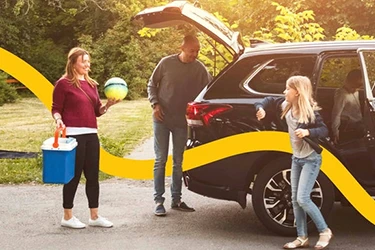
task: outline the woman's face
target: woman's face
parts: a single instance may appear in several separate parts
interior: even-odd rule
[[[75,72],[77,73],[78,77],[82,77],[85,75],[87,75],[90,69],[90,60],[89,55],[86,54],[78,57],[76,62],[74,65]]]
[[[290,103],[293,104],[297,102],[298,98],[298,91],[293,88],[291,88],[287,83],[286,88],[283,93],[284,93],[285,97],[285,100]]]

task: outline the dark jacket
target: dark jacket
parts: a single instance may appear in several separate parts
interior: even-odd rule
[[[322,149],[319,145],[319,139],[322,139],[328,136],[328,129],[319,113],[320,112],[315,111],[314,113],[316,117],[315,122],[303,123],[299,123],[297,127],[303,129],[308,129],[310,134],[309,136],[303,138],[317,153],[321,153]],[[255,103],[255,107],[257,112],[262,107],[266,112],[266,114],[270,113],[275,115],[275,121],[276,125],[281,126],[285,132],[288,128],[285,119],[281,119],[282,108],[281,104],[285,101],[285,97],[265,97],[262,102]]]

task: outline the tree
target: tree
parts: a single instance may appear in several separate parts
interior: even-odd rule
[[[314,12],[310,10],[299,11],[301,6],[297,5],[294,9],[287,8],[273,1],[272,5],[276,6],[276,10],[279,11],[279,15],[276,16],[274,20],[274,27],[270,30],[263,28],[259,31],[254,32],[255,37],[263,40],[267,40],[273,42],[297,42],[308,41],[310,42],[323,40],[325,37],[323,28],[319,24],[314,22]]]

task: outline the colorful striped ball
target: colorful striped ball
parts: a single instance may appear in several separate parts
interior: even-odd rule
[[[121,78],[117,77],[113,77],[106,81],[105,85],[104,86],[104,93],[107,98],[110,99],[122,100],[123,99],[127,96],[128,92],[128,87],[126,81]]]

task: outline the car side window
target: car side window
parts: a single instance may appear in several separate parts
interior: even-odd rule
[[[271,60],[254,76],[251,79],[247,84],[249,89],[256,92],[264,94],[282,94],[285,89],[285,85],[286,81],[290,76],[297,75],[303,75],[309,77],[311,77],[316,58],[314,57],[285,57]]]
[[[332,111],[334,104],[334,99],[336,90],[342,87],[345,83],[347,75],[350,71],[356,69],[360,69],[359,59],[355,53],[351,56],[336,56],[338,55],[326,57],[323,61],[320,73],[318,80],[318,85],[316,93],[316,99],[319,105],[322,109],[320,112],[322,116],[324,121],[327,125],[330,131],[330,135],[332,133],[331,129],[332,119]],[[360,99],[364,98],[363,97],[363,89],[359,91]]]
[[[358,58],[355,54],[351,57],[329,57],[323,61],[323,65],[318,83],[318,88],[340,88],[344,84],[346,76],[350,70],[355,69],[359,69],[360,67]]]

